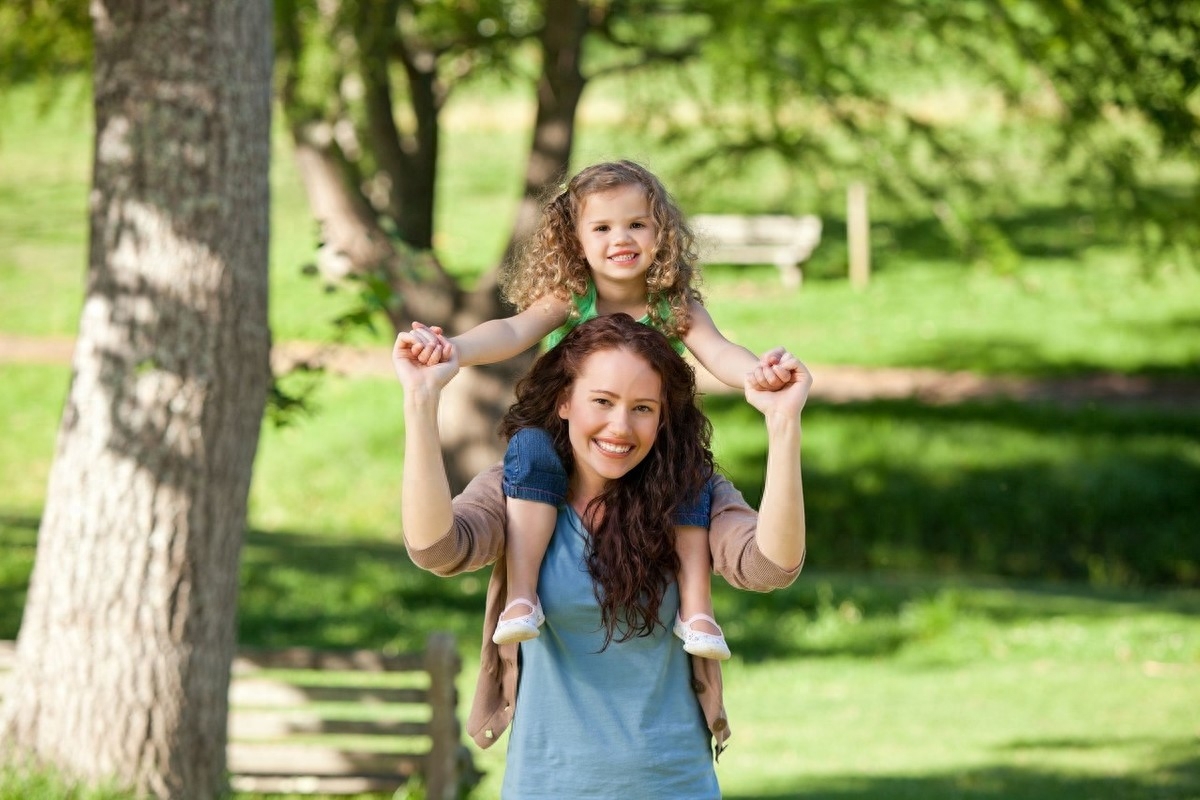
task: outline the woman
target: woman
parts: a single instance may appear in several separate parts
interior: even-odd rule
[[[490,638],[506,588],[503,559],[505,511],[500,464],[480,475],[452,501],[441,455],[437,418],[440,392],[458,370],[457,356],[438,366],[421,366],[396,347],[395,367],[405,390],[405,446],[402,513],[406,545],[416,565],[447,576],[495,564],[489,584],[481,672],[467,729],[479,746],[488,747],[512,723],[502,794],[510,798],[613,797],[719,798],[710,740],[719,755],[729,735],[717,661],[688,656],[672,644],[672,625],[679,607],[674,547],[675,509],[711,472],[708,423],[695,405],[694,374],[663,335],[621,313],[584,322],[537,362],[517,388],[517,399],[501,426],[507,433],[532,424],[549,430],[569,476],[569,489],[538,581],[547,614],[546,634],[522,644],[494,645]],[[713,475],[709,535],[715,570],[735,587],[765,591],[790,585],[800,570],[806,547],[800,460],[800,416],[812,378],[802,365],[793,384],[780,391],[746,390],[747,400],[765,415],[769,445],[764,495],[757,514],[725,478]]]

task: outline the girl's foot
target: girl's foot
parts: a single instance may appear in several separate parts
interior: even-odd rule
[[[714,618],[706,614],[695,614],[685,621],[678,615],[674,625],[674,634],[683,641],[683,649],[690,654],[699,657],[723,661],[731,658],[731,652],[721,631]],[[717,634],[709,633],[698,629],[693,625],[698,621],[703,621],[711,624],[716,630]]]
[[[524,598],[518,598],[513,600],[504,608],[492,638],[494,643],[501,644],[517,643],[535,638],[540,635],[539,627],[544,623],[545,617],[540,602],[534,602]],[[519,604],[530,608],[530,613],[504,620],[504,615]]]

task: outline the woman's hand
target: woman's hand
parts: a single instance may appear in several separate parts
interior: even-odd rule
[[[439,393],[459,371],[459,362],[458,355],[454,347],[442,338],[442,331],[439,327],[425,328],[420,328],[447,343],[435,345],[441,352],[439,360],[427,366],[422,363],[413,353],[411,332],[403,332],[398,335],[392,351],[392,361],[397,376],[407,393]]]
[[[776,365],[791,374],[791,380],[781,388],[763,388],[763,383],[748,376],[745,385],[745,396],[748,402],[768,417],[777,416],[798,417],[806,402],[813,378],[811,373],[805,365],[785,350],[779,348],[769,354]]]
[[[777,391],[793,383],[796,377],[799,361],[783,347],[777,347],[763,354],[754,370],[747,374],[745,386],[751,389],[765,391]]]
[[[428,326],[414,320],[410,331],[402,332],[398,335],[393,353],[394,357],[403,355],[410,360],[429,366],[448,360],[453,346],[444,335],[442,328],[435,326]]]

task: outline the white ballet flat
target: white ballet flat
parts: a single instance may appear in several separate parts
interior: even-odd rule
[[[714,618],[702,613],[694,615],[684,622],[678,614],[674,626],[674,634],[683,641],[683,649],[690,654],[699,657],[723,661],[731,658],[731,652],[722,633],[712,634],[692,628],[692,624],[699,620],[708,621],[721,632],[721,629]]]
[[[524,605],[531,609],[530,613],[509,619],[500,619],[492,637],[494,643],[501,645],[525,641],[538,637],[540,633],[539,628],[545,621],[545,616],[539,601],[535,603],[525,598],[517,598],[508,603],[501,613],[501,617],[515,606]]]

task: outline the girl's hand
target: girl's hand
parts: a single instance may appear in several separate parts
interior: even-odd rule
[[[427,366],[432,366],[450,358],[452,346],[439,326],[428,326],[414,320],[411,331],[399,334],[393,356],[397,357],[403,354],[408,359]]]
[[[751,377],[754,373],[748,374],[745,383],[745,395],[748,402],[768,417],[779,415],[798,418],[806,402],[813,379],[812,374],[804,364],[781,349],[780,364],[773,365],[773,369],[778,369],[782,364],[786,364],[786,370],[790,378],[787,383],[779,388],[761,388]]]
[[[780,391],[797,380],[799,370],[803,365],[783,347],[777,347],[763,354],[756,368],[746,375],[746,386],[757,391]]]
[[[398,335],[392,351],[392,359],[395,372],[406,392],[430,391],[439,392],[459,371],[459,361],[455,348],[447,341],[444,346],[438,344],[439,358],[434,363],[426,365],[413,355],[412,336],[409,332],[403,332]],[[427,329],[440,337],[442,332],[437,328]]]

